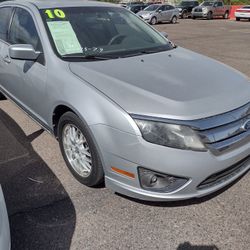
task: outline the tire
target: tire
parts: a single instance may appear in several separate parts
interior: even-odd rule
[[[228,19],[229,18],[229,14],[228,11],[226,11],[223,17],[224,19]]]
[[[197,18],[194,16],[192,16],[192,19],[195,20]]]
[[[156,25],[157,23],[157,18],[156,17],[152,17],[151,21],[149,22],[153,25]]]
[[[208,21],[209,20],[213,19],[213,14],[210,10],[210,12],[208,12],[207,17]]]
[[[240,18],[238,17],[236,17],[236,21],[240,21]]]
[[[183,11],[182,16],[183,19],[187,19],[188,17],[187,11],[185,11],[187,10]]]
[[[175,16],[173,16],[171,20],[171,21],[172,24],[176,24],[177,22],[177,17]]]
[[[75,178],[81,183],[87,186],[92,187],[97,186],[102,183],[103,183],[104,177],[103,167],[102,166],[100,157],[95,143],[90,132],[88,127],[85,123],[80,120],[78,116],[71,112],[65,112],[60,119],[58,125],[58,135],[60,148],[64,159],[69,169]],[[72,140],[73,137],[76,140]]]
[[[0,91],[0,100],[6,100],[6,98]]]

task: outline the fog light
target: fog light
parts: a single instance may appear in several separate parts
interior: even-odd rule
[[[188,180],[187,178],[173,176],[156,172],[151,170],[140,167],[138,169],[139,178],[141,186],[144,189],[157,192],[170,192],[174,191],[184,185]]]

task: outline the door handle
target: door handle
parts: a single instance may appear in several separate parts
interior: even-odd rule
[[[10,57],[9,56],[5,56],[3,59],[4,62],[8,64],[11,63]]]

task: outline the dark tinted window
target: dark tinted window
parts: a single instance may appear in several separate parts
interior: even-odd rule
[[[41,46],[38,34],[32,17],[29,12],[23,9],[19,8],[17,8],[14,15],[10,31],[9,39],[11,44],[29,44],[33,45],[34,49],[37,50],[41,50]]]
[[[165,5],[164,7],[164,11],[166,11],[170,9],[170,6],[169,5]]]
[[[2,7],[4,8],[0,8],[0,39],[5,40],[3,41],[7,41],[7,33],[10,19],[11,15],[11,8],[9,7]]]
[[[223,6],[222,2],[218,2],[218,5],[216,6],[220,7]]]

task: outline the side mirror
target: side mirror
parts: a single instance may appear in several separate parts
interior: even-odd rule
[[[163,11],[161,10],[156,11],[159,13],[160,13]]]
[[[160,32],[161,34],[162,35],[166,38],[168,38],[168,34],[167,33],[163,31],[164,32]]]
[[[26,44],[17,44],[15,45],[11,45],[9,48],[9,54],[10,58],[14,59],[23,60],[28,60],[33,61],[37,60],[38,56],[42,53],[35,50],[32,45]]]

